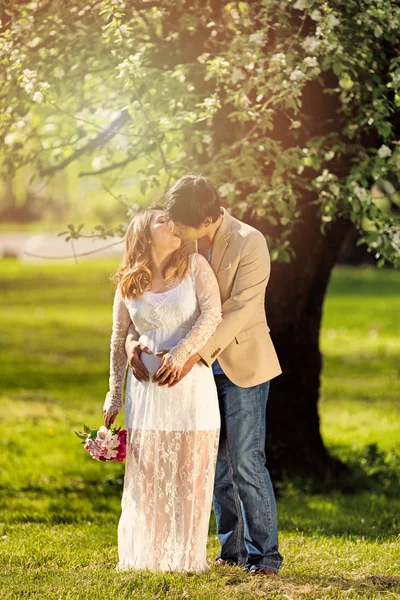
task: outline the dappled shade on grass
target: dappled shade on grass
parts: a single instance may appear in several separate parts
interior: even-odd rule
[[[327,299],[321,336],[324,361],[320,410],[324,439],[330,450],[350,466],[352,479],[348,488],[343,482],[342,489],[316,488],[308,481],[294,480],[277,483],[281,551],[285,559],[279,580],[253,579],[237,568],[217,569],[199,577],[174,574],[133,573],[117,574],[113,571],[117,560],[117,525],[120,513],[124,464],[94,462],[86,453],[73,432],[85,423],[101,425],[103,400],[108,387],[108,366],[113,288],[107,278],[116,267],[116,261],[94,261],[73,265],[24,265],[4,260],[0,281],[3,334],[0,355],[2,378],[1,417],[3,450],[0,456],[0,598],[19,598],[25,596],[50,598],[87,596],[65,595],[87,583],[91,595],[114,597],[167,598],[258,598],[264,589],[269,598],[370,598],[398,593],[399,548],[395,538],[399,530],[400,498],[399,470],[400,434],[397,397],[400,357],[400,324],[397,315],[397,290],[400,283],[399,272],[340,268],[335,271]],[[210,524],[209,557],[214,558],[218,548],[213,517]],[[123,415],[118,416],[116,425],[123,424]]]

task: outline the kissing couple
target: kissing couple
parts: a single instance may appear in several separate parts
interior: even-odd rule
[[[112,278],[116,286],[110,347],[110,367],[109,388],[103,407],[104,424],[109,427],[123,407],[127,437],[124,483],[118,527],[118,571],[147,568],[153,571],[189,571],[199,573],[210,569],[206,554],[210,513],[213,504],[221,549],[215,561],[217,565],[235,564],[243,567],[251,574],[276,575],[283,559],[278,549],[276,502],[265,455],[266,410],[270,381],[282,372],[270,335],[265,312],[265,293],[270,274],[270,258],[266,240],[261,232],[230,215],[221,205],[221,200],[213,184],[201,175],[184,175],[169,189],[162,204],[145,209],[132,218],[126,233],[124,256]],[[123,388],[129,364],[124,405]]]

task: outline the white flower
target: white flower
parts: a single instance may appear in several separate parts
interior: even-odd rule
[[[321,18],[321,12],[315,9],[315,11],[314,9],[310,15],[311,19],[315,21],[319,21]]]
[[[362,202],[366,200],[368,196],[368,195],[367,191],[363,188],[357,185],[355,185],[353,189],[353,191],[357,198]]]
[[[97,440],[101,440],[105,443],[110,444],[112,441],[112,431],[106,428],[108,427],[102,426],[98,430],[96,438]]]
[[[306,4],[305,0],[297,0],[294,5],[294,8],[298,10],[304,10],[306,8]]]
[[[335,197],[339,197],[340,193],[340,187],[336,184],[333,183],[329,185],[329,188],[332,193]]]
[[[304,78],[304,73],[297,68],[290,74],[289,79],[292,81],[296,81],[300,79]]]
[[[392,152],[390,148],[388,146],[384,145],[382,145],[377,152],[378,156],[381,158],[386,158],[390,156],[391,156]]]
[[[340,22],[338,18],[335,15],[331,14],[328,17],[328,23],[331,29],[332,27],[332,29],[336,26],[340,24]]]
[[[222,185],[218,188],[218,190],[222,197],[227,197],[229,194],[234,193],[235,189],[235,186],[231,183],[227,183]]]
[[[11,132],[6,135],[4,139],[4,143],[7,145],[13,145],[13,144],[18,138],[18,137],[15,132]]]
[[[24,69],[23,72],[24,77],[29,78],[35,78],[36,76],[36,72],[32,70],[28,69]]]
[[[317,65],[317,60],[315,56],[313,57],[307,56],[303,61],[303,62],[306,66],[313,67]]]
[[[249,36],[249,41],[260,45],[263,44],[264,41],[263,36],[261,32],[257,32],[252,34]]]
[[[44,99],[43,95],[40,91],[36,91],[33,95],[33,101],[38,103],[42,103]]]
[[[27,46],[31,48],[35,48],[41,41],[41,38],[37,36],[34,39],[28,42],[27,41]]]
[[[278,53],[271,56],[271,62],[278,63],[284,66],[286,65],[286,58],[284,54],[282,53]]]
[[[239,101],[241,106],[248,107],[251,105],[251,102],[247,95],[243,92],[240,94]]]
[[[232,70],[231,81],[234,85],[235,84],[241,80],[245,79],[247,77],[246,76],[242,71],[242,70],[237,67],[234,67]]]
[[[54,72],[54,77],[59,78],[57,79],[62,79],[64,77],[65,73],[63,69],[64,68],[58,67]]]
[[[311,53],[315,51],[320,45],[320,41],[315,38],[317,37],[313,36],[307,36],[303,41],[303,47],[307,52]]]

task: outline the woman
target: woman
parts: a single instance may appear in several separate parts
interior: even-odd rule
[[[214,274],[206,259],[198,254],[187,255],[180,238],[172,234],[172,226],[161,208],[144,210],[132,219],[127,231],[124,258],[113,279],[117,284],[113,308],[109,389],[103,409],[105,426],[112,424],[122,407],[123,388],[127,362],[125,343],[129,325],[133,322],[139,340],[149,349],[142,353],[142,360],[150,375],[147,381],[139,381],[128,371],[125,404],[125,424],[127,431],[127,454],[118,535],[119,562],[116,570],[141,569],[203,572],[209,569],[206,559],[206,547],[220,425],[217,392],[211,368],[200,362],[175,386],[169,387],[189,357],[202,347],[212,334],[221,320],[221,303],[218,285]]]

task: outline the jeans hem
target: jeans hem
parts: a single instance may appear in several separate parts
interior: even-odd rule
[[[267,563],[264,559],[264,562],[246,563],[246,570],[250,572],[250,568],[254,566],[257,568],[263,569],[267,569],[277,573],[279,570],[282,563],[281,562],[275,563],[277,562],[271,562],[267,561]]]

